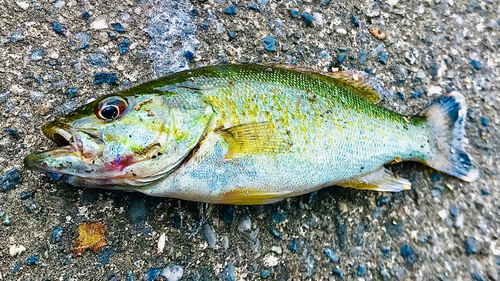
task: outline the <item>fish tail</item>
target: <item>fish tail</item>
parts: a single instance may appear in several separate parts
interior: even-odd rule
[[[428,165],[435,169],[469,182],[473,181],[477,178],[479,174],[470,157],[465,151],[463,143],[464,133],[464,128],[467,110],[464,96],[460,93],[455,91],[438,98],[425,112],[431,132],[431,140],[436,152],[431,159],[426,161]]]

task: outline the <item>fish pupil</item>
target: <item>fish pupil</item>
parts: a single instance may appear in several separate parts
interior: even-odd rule
[[[110,105],[105,107],[101,110],[101,116],[106,119],[113,119],[117,117],[119,113],[118,109],[116,106]]]

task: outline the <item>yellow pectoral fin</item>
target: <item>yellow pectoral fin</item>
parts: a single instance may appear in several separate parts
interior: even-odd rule
[[[267,122],[261,122],[259,123],[251,123],[239,125],[227,129],[219,130],[218,132],[224,139],[229,148],[225,159],[229,159],[251,155],[269,153],[279,153],[285,151],[291,147],[290,135],[284,134],[271,123]]]
[[[280,201],[284,199],[287,193],[283,193],[268,191],[259,191],[244,189],[237,189],[232,191],[231,191],[224,194],[220,203],[226,204],[245,205],[257,205],[274,203]]]
[[[401,178],[397,178],[386,169],[382,167],[382,169],[376,171],[358,178],[353,178],[346,182],[338,183],[336,185],[344,187],[349,187],[359,189],[378,191],[382,191],[397,192],[411,189],[411,184],[408,180]]]

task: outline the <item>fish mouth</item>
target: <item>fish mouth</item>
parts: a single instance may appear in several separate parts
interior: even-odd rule
[[[79,135],[72,129],[70,125],[62,123],[49,122],[43,126],[42,131],[46,137],[52,141],[60,148],[66,149],[81,154],[83,149]]]

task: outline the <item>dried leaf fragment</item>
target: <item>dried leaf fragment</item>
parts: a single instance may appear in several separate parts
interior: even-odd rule
[[[372,35],[378,39],[383,40],[386,38],[386,35],[384,31],[378,27],[373,27],[369,30]]]
[[[72,250],[77,257],[81,257],[87,248],[92,248],[96,252],[98,251],[107,244],[104,238],[104,232],[106,231],[107,227],[101,223],[93,221],[95,222],[86,222],[81,224],[78,229],[79,237],[75,241]]]

